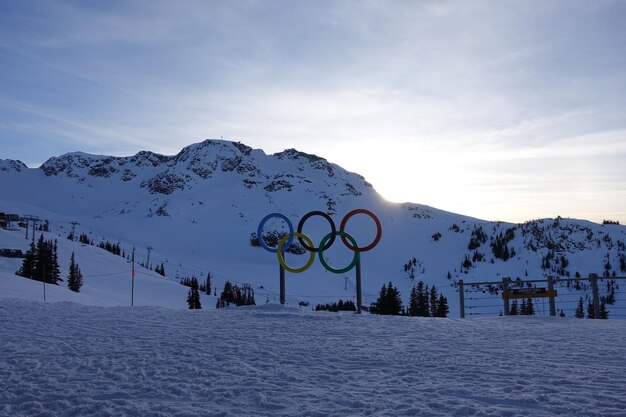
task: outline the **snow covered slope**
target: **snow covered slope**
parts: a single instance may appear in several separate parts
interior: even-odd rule
[[[510,317],[467,320],[301,312],[294,308],[271,305],[215,310],[180,311],[155,307],[125,308],[105,308],[66,303],[49,304],[0,299],[0,376],[0,416],[85,415],[138,416],[489,416],[625,416],[626,362],[624,358],[626,320],[579,320],[572,318]]]
[[[130,260],[112,254],[95,246],[81,244],[50,233],[43,233],[44,239],[56,239],[58,243],[59,263],[62,279],[67,278],[71,254],[74,253],[82,273],[84,281],[83,286],[78,294],[69,290],[65,281],[57,285],[45,285],[46,302],[57,302],[68,301],[97,306],[126,306],[131,304],[131,276],[132,266]],[[165,278],[150,270],[137,265],[134,284],[133,304],[138,306],[149,305],[157,305],[173,308],[184,308],[188,289],[177,282]],[[14,274],[21,267],[22,259],[0,257],[0,297],[28,299],[42,301],[44,296],[44,286],[42,282],[20,277]],[[13,248],[28,249],[23,233],[0,230],[0,246]],[[205,295],[206,304],[214,305],[216,300]]]
[[[382,222],[383,238],[378,246],[362,255],[365,306],[374,301],[382,284],[391,280],[407,299],[410,288],[419,280],[436,285],[450,299],[453,315],[458,313],[453,285],[459,279],[470,281],[498,280],[503,277],[540,278],[550,274],[555,276],[626,275],[626,227],[618,225],[600,225],[581,220],[559,218],[534,221],[521,225],[484,221],[412,203],[392,204],[384,200],[361,176],[346,171],[322,158],[291,149],[271,156],[240,143],[216,140],[207,140],[185,148],[172,157],[144,151],[129,157],[96,156],[78,152],[51,158],[38,169],[29,169],[18,161],[0,160],[0,212],[37,215],[49,221],[52,234],[64,239],[71,229],[70,221],[79,221],[76,234],[85,233],[96,243],[104,240],[119,242],[127,254],[135,245],[138,261],[147,262],[148,246],[152,246],[150,265],[164,264],[167,278],[174,279],[194,275],[202,280],[210,271],[219,289],[226,280],[252,284],[257,291],[257,302],[274,301],[278,295],[278,265],[274,255],[250,244],[251,235],[266,214],[276,212],[284,213],[295,226],[306,212],[320,210],[330,214],[338,227],[346,213],[357,208],[366,208],[376,213]],[[353,298],[355,291],[354,272],[337,275],[327,272],[317,260],[309,270],[301,274],[287,274],[288,303],[330,301]],[[373,222],[363,214],[351,218],[346,228],[361,246],[371,242],[376,232]],[[329,263],[338,269],[350,262],[353,254],[339,241],[324,253]],[[317,244],[330,231],[325,219],[314,217],[305,224],[304,231]],[[304,265],[308,255],[288,255],[287,262],[294,266]],[[267,223],[266,230],[287,230],[285,224],[275,219]],[[116,272],[101,265],[92,269],[104,273]],[[13,265],[4,269],[4,275],[14,274]],[[160,297],[154,297],[153,305],[163,305]],[[10,244],[0,239],[0,248]]]

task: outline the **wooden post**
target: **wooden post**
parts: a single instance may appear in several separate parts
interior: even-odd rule
[[[600,319],[600,307],[599,298],[598,279],[598,275],[593,273],[589,275],[590,282],[591,281],[593,297],[594,317],[592,318],[596,319]]]
[[[357,314],[361,314],[362,297],[361,276],[361,270],[360,255],[359,257],[356,266],[356,288]]]
[[[556,313],[555,298],[553,294],[554,286],[553,277],[548,275],[547,280],[548,290],[549,290],[551,294],[549,297],[549,304],[550,316],[556,316]]]
[[[282,265],[279,262],[279,270],[280,290],[280,302],[283,306],[286,302],[285,285],[285,271]]]
[[[510,315],[510,302],[508,297],[503,297],[504,309],[504,315],[506,316]],[[504,277],[502,279],[502,290],[504,294],[508,291],[508,287],[509,279]]]
[[[461,278],[458,282],[459,294],[459,300],[460,318],[465,318],[464,294],[464,283],[462,279]]]

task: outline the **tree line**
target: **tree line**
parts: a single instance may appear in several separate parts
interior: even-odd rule
[[[433,284],[430,288],[423,281],[419,281],[412,289],[410,294],[408,307],[405,309],[403,305],[401,295],[397,288],[391,282],[382,286],[377,301],[370,306],[370,311],[372,314],[391,315],[401,315],[425,317],[447,317],[449,310],[448,302],[446,297],[438,292],[437,288]]]

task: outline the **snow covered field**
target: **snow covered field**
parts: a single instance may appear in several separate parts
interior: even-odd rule
[[[626,321],[580,320],[569,318],[524,317],[499,317],[469,320],[416,318],[310,312],[274,305],[216,310],[177,310],[155,307],[101,307],[67,303],[48,303],[0,298],[0,416],[65,416],[88,415],[111,416],[446,416],[626,416]]]

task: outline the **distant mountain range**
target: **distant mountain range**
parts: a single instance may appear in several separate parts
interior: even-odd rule
[[[614,224],[601,225],[584,220],[558,218],[535,220],[522,224],[485,221],[413,203],[396,204],[385,201],[362,176],[347,171],[323,158],[290,149],[271,155],[237,142],[207,140],[183,148],[177,155],[167,156],[145,151],[129,157],[100,156],[77,152],[50,158],[41,167],[32,169],[15,160],[0,160],[0,212],[37,215],[48,220],[59,234],[68,232],[70,221],[79,221],[78,230],[95,238],[121,242],[123,247],[154,247],[150,263],[165,263],[167,275],[182,275],[211,271],[220,279],[249,282],[270,292],[277,291],[277,261],[274,255],[250,244],[252,235],[265,214],[276,212],[285,214],[295,227],[304,214],[315,209],[330,214],[338,228],[345,214],[358,207],[375,212],[382,223],[383,237],[378,246],[362,255],[365,301],[372,302],[383,283],[392,281],[405,295],[419,279],[443,289],[454,307],[453,283],[457,280],[473,281],[498,280],[504,277],[586,276],[594,272],[601,276],[626,275],[626,227]],[[291,302],[312,299],[336,301],[338,297],[349,298],[354,292],[354,273],[330,274],[316,261],[311,269],[299,275],[289,274],[287,293]],[[376,227],[366,215],[356,215],[348,223],[346,228],[362,247],[373,239]],[[317,245],[329,229],[328,224],[321,216],[307,220],[304,231]],[[328,262],[340,266],[350,261],[352,253],[340,243],[327,251]],[[265,228],[286,232],[287,226],[274,218]],[[309,258],[305,255],[289,255],[288,262],[301,266]]]

